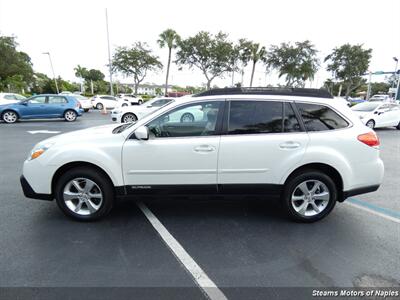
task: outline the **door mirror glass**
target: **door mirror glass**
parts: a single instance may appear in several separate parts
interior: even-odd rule
[[[137,128],[134,133],[136,138],[140,140],[148,140],[149,138],[149,131],[148,127],[144,126],[140,126],[142,127]]]

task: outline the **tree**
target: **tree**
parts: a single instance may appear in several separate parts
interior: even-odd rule
[[[279,77],[286,75],[286,86],[292,87],[293,86],[297,86],[304,87],[306,81],[314,78],[319,66],[319,61],[316,56],[317,52],[312,43],[307,40],[303,42],[297,42],[293,45],[289,43],[282,43],[280,46],[272,45],[267,55],[266,62],[268,68],[278,69]]]
[[[75,74],[75,76],[82,79],[86,78],[88,74],[88,70],[84,67],[79,66],[81,65],[76,65],[78,66],[74,68]]]
[[[0,90],[6,87],[10,82],[17,83],[19,89],[23,83],[25,83],[23,88],[27,87],[28,84],[32,82],[33,78],[33,72],[31,60],[27,54],[16,49],[18,45],[14,37],[4,36],[0,36]]]
[[[151,50],[147,49],[147,44],[139,42],[137,42],[131,48],[123,47],[118,47],[113,57],[112,70],[119,72],[126,76],[133,76],[135,89],[134,90],[135,95],[137,94],[138,86],[144,79],[149,71],[154,71],[158,69],[162,68],[162,63],[158,59],[158,57],[153,55]]]
[[[330,61],[327,67],[327,70],[333,72],[335,78],[343,81],[343,85],[345,88],[345,97],[348,98],[351,92],[363,84],[364,80],[361,76],[367,72],[371,57],[372,49],[363,49],[361,45],[355,45],[345,44],[334,49],[324,60],[324,62]]]
[[[260,44],[249,41],[245,39],[241,39],[240,41],[239,39],[239,50],[240,60],[242,61],[243,65],[243,66],[247,66],[248,62],[252,62],[252,69],[250,83],[250,87],[252,87],[255,69],[256,65],[258,61],[262,61],[265,62],[266,58],[266,50],[264,46],[260,46]]]
[[[233,44],[227,39],[227,35],[221,32],[214,36],[208,32],[201,31],[195,35],[179,42],[179,50],[176,55],[176,62],[180,65],[187,65],[191,68],[195,67],[201,70],[206,79],[207,89],[210,89],[211,84],[214,79],[221,76],[227,72],[232,72],[235,68],[232,57],[234,57],[235,51]]]
[[[160,48],[168,47],[168,59],[166,76],[165,89],[165,95],[167,94],[168,90],[168,83],[170,68],[172,49],[175,49],[178,45],[178,44],[181,39],[179,35],[172,29],[167,29],[160,34],[158,39],[157,42],[159,44]]]

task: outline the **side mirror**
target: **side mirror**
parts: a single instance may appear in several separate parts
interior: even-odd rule
[[[23,101],[19,104],[27,106],[28,105],[28,101]]]
[[[139,140],[148,140],[149,138],[149,131],[148,127],[144,126],[140,126],[142,127],[137,128],[134,133],[136,138]]]

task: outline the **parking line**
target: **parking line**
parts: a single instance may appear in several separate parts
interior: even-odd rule
[[[214,300],[227,300],[226,296],[223,293],[201,268],[186,251],[181,245],[171,234],[166,228],[159,220],[142,201],[137,203],[138,206],[152,225],[175,256],[186,269],[192,276],[195,282],[201,289],[209,299]]]
[[[379,216],[383,218],[400,224],[400,213],[387,209],[366,202],[358,199],[352,198],[348,198],[344,203],[348,205],[368,212],[375,215]]]

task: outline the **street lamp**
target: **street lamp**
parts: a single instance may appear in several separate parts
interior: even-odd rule
[[[393,60],[396,62],[394,72],[394,78],[396,79],[396,74],[398,65],[398,59],[397,57],[393,57]],[[394,88],[396,85],[396,80],[395,80],[394,79],[393,86]]]
[[[57,94],[59,94],[59,90],[55,74],[52,62],[50,53],[49,52],[45,52],[42,54],[48,55],[52,71],[55,84],[56,88]]]

